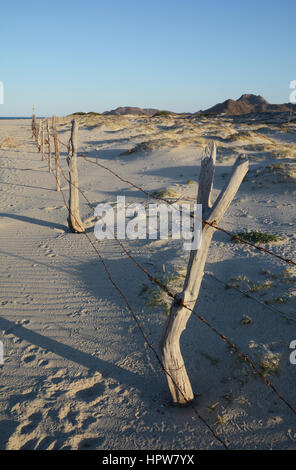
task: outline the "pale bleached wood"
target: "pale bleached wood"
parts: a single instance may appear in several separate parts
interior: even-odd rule
[[[202,204],[203,217],[206,217],[208,211],[212,206],[212,191],[216,160],[216,147],[214,142],[210,142],[210,143],[206,148],[202,156],[200,173],[199,180],[203,184],[199,184],[198,190],[198,194],[197,198],[198,204]]]
[[[46,122],[47,134],[48,152],[48,162],[49,172],[52,173],[52,156],[50,134],[49,120],[48,118]]]
[[[60,182],[60,157],[59,146],[57,130],[56,117],[57,116],[53,116],[52,121],[53,133],[55,149],[55,160],[56,180],[56,187],[57,191],[60,191],[61,187]]]
[[[212,237],[215,229],[207,224],[203,224],[201,247],[197,250],[191,250],[186,276],[182,292],[177,297],[173,302],[170,313],[165,325],[160,345],[161,353],[164,369],[168,372],[166,375],[173,402],[179,404],[185,404],[193,400],[194,396],[181,352],[180,345],[180,338],[183,331],[185,330],[191,311],[182,306],[182,302],[192,308],[194,308],[197,300],[204,272],[204,268]],[[207,215],[207,221],[218,224],[234,197],[244,177],[248,170],[248,162],[243,158],[239,157],[234,166],[229,181],[225,186],[211,209],[211,195],[213,183],[216,153],[214,144],[207,148],[202,160],[199,184],[198,199],[198,203],[203,202],[206,206],[202,213]]]
[[[38,122],[38,127],[37,142],[39,152],[41,152],[41,139],[42,141],[41,134],[42,129],[41,122],[42,121]]]
[[[45,158],[45,135],[44,122],[42,119],[41,124],[41,149],[42,159],[44,162]]]
[[[36,116],[34,111],[34,107],[33,105],[32,116],[32,138],[34,138],[36,142],[36,134],[37,136],[36,131],[37,130],[36,123]]]
[[[69,169],[69,205],[68,224],[69,228],[72,232],[76,232],[80,233],[85,231],[83,224],[80,217],[79,202],[78,178],[77,163],[77,150],[78,130],[78,126],[77,122],[74,118],[72,121],[71,136],[69,141],[67,162]]]

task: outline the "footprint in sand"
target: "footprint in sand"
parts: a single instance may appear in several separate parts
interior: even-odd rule
[[[71,437],[65,444],[62,448],[62,450],[93,450],[98,449],[101,447],[105,440],[105,438],[92,435],[91,435],[87,437],[84,435],[78,435]]]
[[[32,362],[37,358],[37,354],[40,350],[41,349],[34,345],[31,345],[26,348],[25,349],[21,358],[23,362],[27,364]]]
[[[88,402],[89,402],[93,401],[104,393],[105,389],[105,385],[101,383],[97,383],[89,387],[84,388],[76,392],[75,397],[76,399],[81,400]]]
[[[105,439],[103,438],[85,438],[87,439],[83,439],[78,443],[77,450],[98,449],[97,448],[101,445],[102,445]]]
[[[36,355],[34,354],[29,354],[27,355],[23,355],[22,360],[23,362],[27,364],[27,363],[31,363],[32,362],[36,359]]]
[[[25,325],[30,323],[30,320],[26,319],[22,319],[15,322],[15,324],[14,324],[5,330],[4,329],[3,335],[6,336],[12,337],[11,335],[13,334],[14,330],[21,326]]]
[[[31,433],[35,430],[42,420],[42,413],[40,412],[36,412],[29,416],[27,420],[25,422],[19,429],[19,433],[22,434],[29,434]]]
[[[43,242],[39,244],[39,248],[42,248],[45,252],[45,256],[48,257],[55,257],[58,255],[45,243]]]
[[[102,380],[102,375],[99,373],[95,373],[92,377],[85,379],[81,379],[71,384],[71,388],[66,394],[67,398],[77,400],[81,402],[90,403],[94,404],[102,400],[105,395],[105,391],[106,387]]]
[[[38,363],[38,367],[50,367],[51,365],[50,361],[46,359],[41,359],[43,360],[39,360]]]
[[[11,412],[19,417],[21,422],[10,437],[7,444],[7,450],[60,449],[79,449],[83,450],[101,448],[106,439],[91,431],[91,426],[98,420],[98,413],[88,407],[95,407],[106,395],[101,373],[95,373],[87,378],[77,378],[69,384],[66,378],[68,373],[67,369],[61,369],[51,377],[42,393],[32,394],[32,390],[27,390],[25,395],[16,397]],[[34,346],[32,345],[26,349],[27,357],[34,355]],[[53,421],[56,428],[54,436],[51,432]]]

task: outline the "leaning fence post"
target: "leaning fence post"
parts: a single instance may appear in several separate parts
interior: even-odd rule
[[[198,250],[191,250],[183,290],[173,301],[163,332],[160,345],[162,360],[173,402],[179,404],[184,404],[193,400],[194,396],[181,352],[180,345],[180,336],[185,329],[189,318],[192,312],[183,306],[186,305],[193,309],[196,303],[202,281],[207,255],[215,228],[203,223],[201,246]],[[239,157],[235,163],[229,181],[221,192],[212,208],[211,197],[214,175],[216,155],[215,143],[211,143],[206,149],[202,158],[201,165],[197,203],[202,205],[202,218],[213,224],[218,224],[232,201],[248,169],[248,161],[243,157]]]
[[[48,150],[48,159],[49,171],[51,174],[52,170],[52,155],[51,148],[50,133],[49,124],[49,120],[48,118],[46,122],[47,132]]]
[[[78,180],[77,161],[77,149],[78,127],[77,121],[74,118],[72,121],[72,126],[68,149],[68,154],[67,161],[69,169],[69,208],[68,221],[69,229],[73,232],[78,232],[80,233],[85,231],[83,224],[80,217],[79,204]]]
[[[56,121],[56,116],[53,116],[52,121],[53,131],[55,150],[55,161],[56,177],[57,187],[57,191],[60,191],[61,188],[60,183],[60,158],[59,147],[57,130]]]

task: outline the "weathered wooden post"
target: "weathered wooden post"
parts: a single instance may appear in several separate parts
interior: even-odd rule
[[[48,151],[48,158],[49,172],[52,173],[52,156],[51,147],[50,132],[49,123],[49,119],[47,119],[46,124],[47,129],[47,133]]]
[[[34,137],[36,142],[37,134],[36,136],[37,132],[36,117],[34,109],[34,105],[33,104],[32,113],[32,137],[33,139]]]
[[[45,135],[44,122],[42,119],[41,124],[41,145],[42,161],[46,160],[45,159]]]
[[[55,161],[56,177],[57,187],[57,191],[60,191],[61,188],[60,183],[60,158],[59,147],[57,130],[56,121],[56,116],[53,116],[52,121],[53,131],[55,150]]]
[[[41,120],[38,124],[38,128],[37,143],[39,152],[41,152],[41,148],[42,136],[41,134],[42,130],[42,123]]]
[[[68,149],[68,154],[67,161],[69,169],[69,205],[68,224],[69,228],[72,232],[76,232],[80,233],[85,231],[83,224],[80,217],[79,204],[78,176],[77,165],[77,149],[78,127],[77,121],[74,118],[72,121],[72,126]]]
[[[212,237],[215,230],[212,226],[203,223],[201,247],[197,250],[191,250],[186,277],[184,283],[183,290],[172,303],[170,313],[165,325],[160,345],[161,353],[164,369],[168,372],[166,375],[173,402],[177,404],[185,404],[193,400],[194,396],[181,352],[180,345],[180,337],[186,326],[192,311],[185,308],[182,303],[193,309],[197,300],[204,272],[204,268]],[[243,157],[238,157],[234,165],[229,181],[219,195],[213,206],[211,198],[215,168],[216,154],[215,143],[210,143],[202,157],[197,200],[197,204],[202,204],[202,218],[210,223],[218,224],[232,201],[248,169],[248,161]]]

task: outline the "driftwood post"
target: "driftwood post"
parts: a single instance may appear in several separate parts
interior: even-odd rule
[[[179,301],[175,299],[171,307],[170,313],[165,325],[160,345],[163,366],[168,373],[166,375],[173,402],[179,404],[184,404],[193,400],[194,396],[181,352],[180,345],[180,337],[192,312],[182,306],[182,302],[191,308],[195,306],[198,296],[204,272],[204,268],[211,240],[215,229],[207,224],[203,224],[201,245],[199,249],[191,251],[183,290],[178,297]],[[213,184],[216,156],[215,144],[211,143],[206,149],[202,158],[201,165],[197,203],[202,205],[202,218],[217,225],[222,218],[237,192],[244,177],[248,170],[248,161],[240,156],[235,163],[229,181],[219,195],[213,206],[211,197]]]
[[[34,109],[34,105],[33,104],[32,115],[32,138],[35,138],[35,142],[37,138],[37,130],[36,117]]]
[[[69,207],[68,224],[69,228],[72,232],[76,232],[80,233],[85,231],[83,224],[80,217],[79,204],[78,180],[77,161],[77,149],[78,127],[77,121],[74,118],[72,121],[72,126],[68,149],[68,154],[67,161],[69,169]]]
[[[46,124],[47,129],[47,133],[48,151],[48,159],[49,171],[51,174],[52,170],[52,154],[51,149],[50,132],[49,123],[49,119],[47,119]]]
[[[56,121],[56,116],[53,116],[52,121],[53,131],[55,150],[55,163],[56,175],[57,187],[57,191],[60,191],[61,188],[60,183],[60,158],[59,147],[57,130]]]
[[[42,161],[45,160],[45,135],[44,122],[42,119],[41,124],[41,149],[42,157]]]
[[[37,142],[39,152],[41,152],[41,147],[42,137],[41,133],[42,129],[42,122],[41,120],[38,124],[38,127]]]

